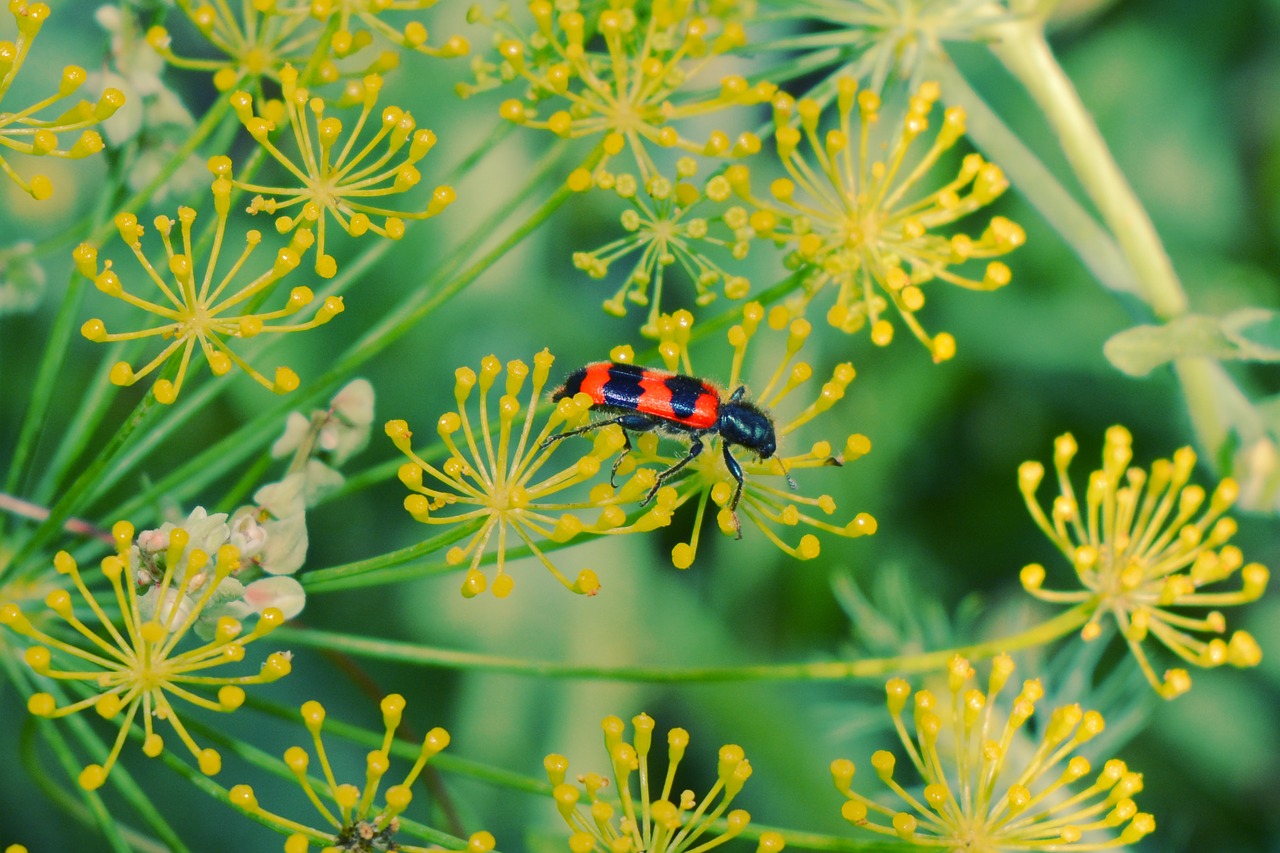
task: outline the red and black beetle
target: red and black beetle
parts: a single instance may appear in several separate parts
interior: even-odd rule
[[[626,363],[594,362],[569,374],[563,385],[551,394],[554,401],[585,393],[591,398],[593,410],[615,415],[547,438],[542,445],[614,424],[622,428],[626,442],[622,453],[614,463],[610,478],[631,448],[629,433],[656,430],[690,441],[687,455],[659,474],[640,505],[646,505],[667,480],[695,459],[704,449],[703,439],[713,433],[720,437],[726,468],[737,483],[729,508],[735,518],[744,483],[742,468],[729,449],[739,445],[762,459],[772,458],[776,450],[776,433],[771,415],[762,408],[744,399],[745,387],[739,386],[726,400],[712,383],[698,378]]]

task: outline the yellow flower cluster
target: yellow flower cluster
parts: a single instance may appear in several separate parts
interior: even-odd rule
[[[325,786],[318,791],[309,774],[312,757],[300,745],[286,749],[283,760],[309,801],[314,805],[326,825],[319,829],[262,808],[252,787],[243,783],[230,788],[229,802],[255,819],[288,833],[284,853],[303,853],[314,844],[328,851],[344,850],[351,851],[397,850],[412,853],[441,849],[435,845],[411,845],[398,838],[405,812],[413,800],[413,787],[429,760],[448,746],[451,738],[444,728],[432,728],[423,738],[416,759],[401,783],[387,787],[380,806],[376,802],[382,781],[390,768],[396,732],[401,724],[406,701],[400,694],[390,694],[380,701],[384,730],[381,746],[367,754],[364,787],[338,782],[321,734],[326,717],[325,707],[312,699],[301,706],[301,718],[311,737]],[[465,849],[469,853],[490,853],[496,845],[492,834],[483,831],[472,834]]]
[[[1224,479],[1210,496],[1189,481],[1197,458],[1191,447],[1182,447],[1169,459],[1157,459],[1148,470],[1132,466],[1132,438],[1127,430],[1116,425],[1107,431],[1100,468],[1090,474],[1082,506],[1070,480],[1068,468],[1078,449],[1070,433],[1057,438],[1053,454],[1059,492],[1046,515],[1035,494],[1045,474],[1043,464],[1026,461],[1019,470],[1019,485],[1035,522],[1068,560],[1082,589],[1057,591],[1044,588],[1047,572],[1038,562],[1025,566],[1021,574],[1022,585],[1035,597],[1053,603],[1088,604],[1093,611],[1081,634],[1087,641],[1101,636],[1101,620],[1110,615],[1150,683],[1167,699],[1189,690],[1191,681],[1186,669],[1170,669],[1159,679],[1141,644],[1150,637],[1190,664],[1207,667],[1229,664],[1240,667],[1256,666],[1262,658],[1257,641],[1246,631],[1236,631],[1225,641],[1226,619],[1217,608],[1197,618],[1180,612],[1180,608],[1216,608],[1256,601],[1268,586],[1269,570],[1259,562],[1245,564],[1241,549],[1229,543],[1238,526],[1226,513],[1238,495],[1235,480]],[[1236,591],[1206,592],[1201,589],[1227,580],[1239,572],[1242,583]]]
[[[388,13],[425,11],[436,4],[437,0],[383,0],[355,2],[348,0],[257,0],[234,7],[230,4],[177,0],[177,5],[197,31],[222,56],[214,57],[181,56],[174,51],[170,32],[163,26],[153,26],[146,34],[148,44],[174,67],[211,73],[215,88],[227,92],[238,86],[252,86],[263,78],[281,81],[283,69],[289,65],[308,68],[307,82],[320,84],[392,70],[399,65],[399,54],[389,49],[378,52],[353,71],[341,62],[370,46],[376,34],[400,48],[444,59],[466,55],[470,48],[466,39],[454,34],[438,46],[430,44],[428,29],[417,14],[402,27],[395,27],[383,17]]]
[[[0,148],[36,156],[78,159],[100,152],[105,146],[99,132],[88,128],[111,117],[125,102],[125,95],[116,88],[106,88],[96,103],[80,100],[54,119],[36,117],[46,108],[73,95],[87,80],[87,71],[80,66],[68,65],[63,69],[56,92],[32,104],[13,111],[0,108]],[[33,42],[51,11],[45,3],[28,3],[23,0],[8,0],[8,11],[13,16],[18,32],[16,41],[0,41],[0,107],[26,61]],[[37,174],[28,180],[21,177],[4,157],[0,155],[0,170],[36,200],[48,199],[54,190],[48,176]],[[59,138],[59,134],[79,131],[78,139],[67,148]]]
[[[119,720],[119,732],[105,762],[86,765],[79,777],[80,786],[93,791],[104,784],[136,720],[143,726],[142,751],[152,758],[164,751],[164,740],[154,729],[154,720],[165,720],[195,758],[201,771],[212,776],[221,769],[221,756],[214,748],[201,748],[183,725],[173,698],[213,711],[232,712],[244,703],[246,685],[268,683],[288,674],[291,667],[288,653],[271,653],[257,675],[241,676],[210,675],[210,671],[243,660],[247,646],[271,632],[285,620],[278,608],[264,609],[253,629],[245,634],[239,621],[226,615],[218,619],[212,638],[206,643],[179,651],[221,583],[239,568],[240,549],[227,543],[214,555],[188,546],[189,536],[181,527],[170,531],[163,575],[148,585],[147,595],[139,595],[137,585],[147,572],[133,541],[133,525],[119,521],[112,530],[117,552],[101,561],[101,571],[113,592],[107,601],[100,600],[85,580],[75,560],[64,550],[54,557],[54,568],[74,585],[97,628],[78,616],[72,594],[61,588],[47,594],[45,606],[76,635],[73,642],[42,626],[52,617],[32,621],[15,603],[0,603],[0,625],[37,642],[25,650],[24,660],[38,676],[75,684],[89,695],[61,706],[53,692],[36,692],[27,703],[32,715],[57,719],[92,707],[105,720]],[[217,687],[216,700],[195,692]],[[118,611],[122,624],[117,626],[108,611]]]
[[[327,279],[337,273],[337,260],[326,252],[328,219],[355,238],[370,232],[396,240],[405,235],[404,219],[427,219],[441,212],[457,198],[451,186],[437,186],[424,210],[399,211],[370,204],[371,199],[404,193],[416,187],[422,177],[415,165],[433,149],[437,137],[430,129],[418,128],[412,115],[395,106],[384,107],[377,122],[370,122],[384,80],[376,74],[364,77],[360,93],[361,111],[344,142],[342,120],[326,114],[326,101],[298,85],[298,72],[289,65],[280,72],[285,116],[298,153],[296,161],[279,148],[271,138],[278,122],[262,108],[255,114],[253,96],[241,90],[231,96],[234,109],[251,136],[298,182],[294,185],[269,186],[234,178],[230,157],[220,156],[210,159],[210,171],[242,190],[257,193],[249,207],[251,213],[264,212],[275,217],[276,230],[315,229],[317,236],[316,272]],[[361,145],[358,141],[367,124],[376,124],[376,133]]]
[[[165,248],[165,263],[158,268],[149,261],[140,244],[144,229],[133,214],[121,213],[114,219],[118,232],[162,298],[158,302],[143,298],[125,287],[109,260],[99,268],[97,248],[84,243],[73,252],[76,266],[100,291],[151,314],[163,321],[159,325],[133,332],[110,333],[100,318],[89,319],[80,329],[84,337],[95,342],[131,341],[154,337],[172,340],[149,362],[137,371],[126,361],[118,362],[109,373],[113,384],[127,386],[152,373],[180,350],[181,356],[175,376],[159,378],[153,388],[157,402],[172,404],[181,390],[194,352],[199,348],[215,376],[221,376],[237,365],[262,385],[280,394],[295,390],[300,380],[289,367],[278,367],[272,380],[265,377],[231,349],[228,341],[270,333],[280,334],[307,330],[323,324],[344,310],[342,297],[327,297],[309,321],[298,323],[275,322],[299,312],[315,299],[311,290],[303,286],[294,287],[284,308],[259,312],[252,308],[276,283],[294,271],[314,240],[309,229],[296,230],[289,245],[279,250],[271,267],[237,289],[233,283],[263,238],[255,229],[245,233],[245,249],[219,280],[215,274],[226,231],[232,185],[226,178],[217,178],[211,186],[217,219],[210,255],[202,275],[198,275],[192,231],[197,212],[192,208],[179,208],[177,222],[163,215],[153,221]],[[165,281],[164,271],[172,277],[172,286]],[[180,242],[173,240],[176,223]]]
[[[925,688],[914,692],[904,679],[892,678],[886,685],[888,707],[905,754],[925,785],[919,795],[915,784],[904,786],[895,775],[897,760],[891,751],[877,751],[870,760],[877,777],[907,806],[902,810],[886,807],[851,788],[856,770],[854,762],[840,758],[830,765],[835,786],[847,798],[841,812],[855,826],[917,846],[961,853],[965,851],[1094,851],[1128,847],[1155,830],[1154,817],[1138,811],[1132,797],[1142,790],[1142,777],[1117,759],[1108,760],[1090,785],[1075,787],[1093,773],[1091,762],[1074,752],[1104,730],[1103,715],[1072,705],[1056,709],[1034,734],[1027,725],[1045,691],[1037,679],[1026,680],[1007,711],[997,709],[997,700],[1014,672],[1014,663],[1007,655],[995,657],[985,691],[971,685],[976,673],[965,658],[954,657],[947,670],[949,700]],[[903,717],[909,701],[912,705],[913,738]]]
[[[469,564],[461,590],[468,598],[489,589],[498,597],[510,595],[515,581],[505,569],[508,550],[522,543],[567,589],[592,596],[601,585],[594,571],[584,568],[572,581],[556,567],[538,542],[565,543],[581,533],[619,534],[652,530],[670,522],[670,506],[663,500],[629,524],[621,505],[639,499],[646,487],[637,481],[616,492],[602,483],[575,501],[558,495],[597,476],[603,461],[621,450],[623,438],[616,432],[598,434],[587,454],[575,457],[562,451],[559,462],[552,459],[561,442],[547,443],[558,427],[583,422],[587,409],[579,400],[562,400],[535,431],[539,404],[555,357],[545,350],[534,357],[532,372],[525,362],[513,359],[504,366],[494,355],[483,359],[479,374],[467,367],[456,370],[455,398],[458,410],[441,416],[436,427],[448,457],[437,465],[412,450],[412,433],[403,419],[387,422],[386,433],[410,461],[399,469],[399,478],[413,493],[405,499],[405,509],[419,522],[430,525],[462,525],[473,532],[465,545],[451,547],[445,560],[452,565]],[[492,582],[480,568],[491,551],[497,564]],[[489,396],[505,370],[495,414]],[[478,386],[479,398],[475,417],[468,413],[469,399]],[[519,399],[525,383],[532,373],[531,387],[525,404]],[[579,514],[595,511],[595,520],[584,520]],[[497,416],[496,437],[491,422]]]
[[[697,171],[696,160],[686,157],[677,161],[675,182],[663,177],[653,177],[643,187],[633,174],[619,174],[612,188],[631,205],[621,215],[621,225],[628,234],[594,251],[574,253],[573,264],[595,278],[604,278],[614,263],[635,256],[631,270],[616,293],[604,302],[604,310],[616,316],[624,316],[627,302],[650,308],[640,333],[656,337],[667,269],[677,264],[695,284],[697,305],[707,305],[717,297],[715,289],[719,284],[728,298],[739,299],[748,294],[751,284],[745,276],[729,273],[706,250],[719,248],[727,258],[740,260],[746,256],[751,236],[744,207],[733,205],[712,216],[703,215],[702,207],[724,204],[731,196],[731,187],[722,175],[710,178],[701,189],[693,181]]]
[[[692,139],[675,124],[737,107],[767,102],[777,88],[768,83],[751,84],[739,75],[722,75],[717,89],[703,96],[686,91],[696,84],[702,84],[715,58],[746,43],[742,23],[724,18],[720,3],[711,15],[696,15],[692,0],[656,0],[643,6],[636,0],[621,0],[584,11],[576,1],[552,3],[548,0],[531,0],[527,6],[535,24],[533,34],[523,33],[506,14],[491,22],[505,33],[497,38],[500,79],[521,81],[529,87],[526,97],[507,99],[500,107],[501,116],[514,123],[547,131],[564,138],[600,137],[604,156],[593,172],[583,167],[570,174],[569,186],[582,191],[595,184],[609,189],[616,177],[607,169],[611,158],[629,149],[644,184],[662,171],[652,155],[655,148],[715,157],[757,153],[762,143],[748,131],[733,137],[725,129],[715,129],[703,139]],[[483,65],[476,65],[482,76],[479,89],[499,84]],[[564,101],[564,107],[542,117],[540,104],[551,100]],[[603,42],[603,52],[592,47],[595,35]],[[464,95],[476,89],[464,86]]]
[[[701,799],[689,788],[677,793],[675,779],[691,738],[683,728],[669,729],[662,789],[652,789],[650,763],[655,721],[644,712],[632,718],[633,736],[630,742],[624,740],[625,722],[613,715],[602,720],[606,753],[610,760],[615,793],[613,799],[606,798],[609,778],[593,772],[578,775],[581,789],[566,781],[569,761],[560,754],[549,754],[544,761],[557,809],[572,831],[568,846],[572,853],[678,853],[700,851],[715,847],[742,833],[751,819],[746,810],[728,808],[753,772],[742,748],[728,743],[719,750],[716,782]],[[763,832],[756,853],[779,853],[784,847],[783,837],[775,832]],[[632,779],[638,780],[638,791],[633,791]],[[723,818],[723,828],[715,825]]]
[[[945,332],[930,336],[915,316],[925,305],[924,286],[938,280],[969,289],[992,290],[1006,285],[1012,276],[1005,263],[989,260],[980,278],[956,270],[967,262],[1003,256],[1026,241],[1022,228],[1004,217],[994,217],[980,236],[938,234],[938,230],[991,203],[1009,186],[1001,170],[977,154],[966,155],[954,180],[915,199],[912,192],[965,133],[965,113],[959,106],[948,109],[929,149],[914,161],[908,156],[914,142],[928,131],[930,115],[941,93],[937,84],[925,84],[913,95],[882,160],[872,134],[883,112],[878,95],[846,77],[836,81],[837,127],[821,132],[822,106],[817,100],[780,94],[773,99],[776,151],[789,176],[772,180],[767,198],[753,192],[749,168],[738,163],[725,173],[736,193],[754,208],[749,222],[758,235],[790,250],[794,261],[808,271],[804,289],[788,306],[798,315],[821,291],[836,291],[826,319],[832,326],[851,333],[869,326],[872,342],[884,346],[894,338],[894,325],[884,314],[889,305],[938,363],[954,356],[955,339]]]

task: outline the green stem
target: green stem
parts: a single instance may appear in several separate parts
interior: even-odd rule
[[[139,427],[150,421],[157,406],[154,395],[148,393],[116,433],[96,457],[82,469],[80,475],[62,494],[59,500],[50,508],[48,518],[38,526],[14,556],[8,567],[10,571],[20,569],[29,558],[56,533],[60,530],[73,513],[82,506],[82,501],[88,491],[96,485],[99,477],[120,450]],[[6,573],[0,569],[0,580]]]
[[[717,667],[597,666],[531,660],[436,648],[333,632],[280,628],[274,636],[283,641],[412,665],[508,673],[528,676],[657,683],[747,681],[808,681],[874,678],[892,673],[927,672],[942,669],[956,654],[971,659],[984,659],[1000,653],[1048,644],[1083,626],[1096,608],[1096,602],[1085,602],[1019,634],[959,647],[912,655],[855,660]]]
[[[301,583],[308,592],[329,591],[389,583],[393,579],[384,571],[392,567],[403,566],[442,549],[476,532],[483,522],[477,521],[473,523],[462,524],[443,533],[403,549],[342,565],[308,572],[301,576]],[[407,566],[405,572],[394,575],[394,580],[418,578],[431,574],[459,571],[464,567],[457,566]],[[360,582],[367,575],[373,575],[373,581]]]
[[[1167,320],[1187,312],[1187,299],[1170,260],[1147,213],[1115,161],[1103,137],[1065,72],[1056,60],[1046,40],[1041,19],[1021,19],[992,27],[995,37],[990,49],[1031,94],[1058,137],[1062,148],[1082,186],[1094,202],[1137,277],[1141,295],[1159,319]]]
[[[97,792],[82,790],[77,784],[74,789],[80,796],[92,823],[96,824],[104,839],[116,853],[131,853],[131,847],[126,843],[114,818]],[[50,720],[39,720],[37,724],[40,735],[52,751],[68,780],[77,780],[81,767],[60,727]],[[36,691],[25,674],[25,668],[19,668],[16,655],[0,654],[0,665],[6,672],[8,682],[17,686],[23,695],[30,695]],[[83,726],[83,721],[75,721]]]
[[[60,385],[60,376],[71,337],[77,327],[80,306],[85,292],[84,278],[73,270],[68,283],[68,287],[49,335],[37,374],[30,386],[30,400],[16,445],[9,460],[9,471],[4,483],[4,491],[17,494],[26,475],[26,470],[39,439],[43,434],[54,390]],[[106,216],[105,210],[101,210],[94,216]]]

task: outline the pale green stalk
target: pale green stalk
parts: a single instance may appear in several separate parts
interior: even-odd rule
[[[1115,161],[1093,119],[1047,43],[1042,20],[1031,18],[1008,21],[991,27],[991,50],[1029,92],[1056,134],[1074,172],[1099,211],[1136,276],[1140,294],[1159,319],[1168,320],[1187,312],[1187,297],[1147,213]]]
[[[1067,191],[1047,167],[997,115],[951,61],[934,58],[929,65],[929,76],[939,81],[947,103],[963,107],[966,113],[966,133],[990,159],[1004,171],[1014,189],[1024,196],[1074,252],[1081,262],[1102,285],[1115,292],[1141,296],[1139,285],[1129,264],[1112,235]]]
[[[1069,634],[1083,626],[1097,607],[1096,600],[1080,604],[1038,625],[1014,635],[926,653],[854,660],[713,667],[601,666],[535,660],[428,647],[422,645],[311,629],[301,630],[285,627],[277,630],[274,636],[283,642],[417,666],[497,672],[530,676],[637,682],[670,683],[732,681],[818,681],[872,678],[894,673],[927,672],[941,669],[956,655],[977,661],[997,654],[1045,645]]]

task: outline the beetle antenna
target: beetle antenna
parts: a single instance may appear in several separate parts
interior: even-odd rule
[[[789,487],[793,491],[797,489],[797,486],[795,482],[788,471],[782,458],[780,456],[775,457],[784,476],[785,477]]]

